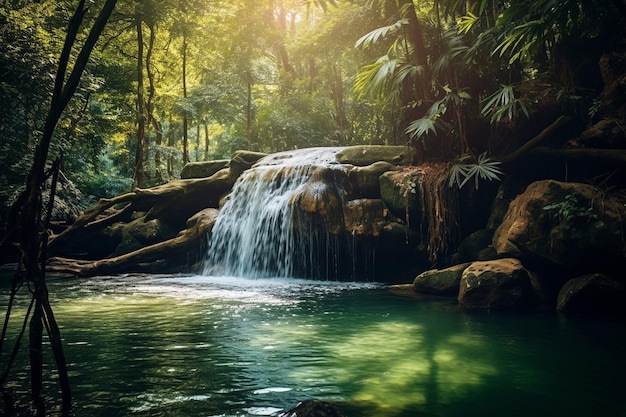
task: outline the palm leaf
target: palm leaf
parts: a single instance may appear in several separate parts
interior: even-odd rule
[[[355,46],[357,48],[361,47],[366,48],[372,44],[383,38],[389,34],[395,32],[408,23],[408,19],[401,19],[393,24],[375,29],[360,38],[356,41]]]

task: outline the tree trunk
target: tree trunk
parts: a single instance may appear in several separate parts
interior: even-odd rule
[[[207,160],[209,159],[209,150],[210,140],[209,135],[208,122],[205,121],[204,124],[205,141],[204,152],[204,159]]]
[[[182,71],[183,91],[183,95],[184,99],[187,99],[187,40],[185,35],[183,38],[182,63]],[[183,118],[183,164],[187,164],[189,162],[188,143],[188,117],[186,112],[184,109]]]
[[[18,244],[22,254],[21,264],[25,271],[25,278],[33,292],[35,306],[30,326],[31,392],[38,415],[45,415],[45,406],[42,399],[43,377],[43,358],[41,354],[43,339],[43,328],[47,330],[58,372],[62,401],[61,412],[63,416],[69,415],[71,404],[70,386],[60,336],[60,332],[49,303],[43,262],[48,235],[41,218],[42,204],[42,188],[46,179],[45,169],[51,142],[60,117],[75,92],[93,49],[116,4],[116,0],[107,0],[93,25],[78,54],[71,72],[67,74],[72,50],[85,13],[85,1],[81,0],[69,24],[54,83],[54,87],[49,109],[41,137],[36,147],[33,163],[27,178],[25,190],[22,197],[18,198],[13,212],[18,213],[20,233]]]
[[[248,75],[247,90],[246,125],[246,132],[248,144],[248,151],[252,150],[252,91],[252,87],[250,79],[250,75]]]
[[[144,188],[144,170],[143,166],[145,131],[146,117],[144,91],[143,68],[144,43],[143,38],[142,19],[139,13],[136,18],[137,43],[138,47],[137,64],[137,124],[136,145],[135,164],[134,177],[136,186],[139,188]]]

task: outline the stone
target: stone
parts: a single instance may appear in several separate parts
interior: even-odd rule
[[[237,150],[233,155],[229,163],[230,175],[233,178],[238,178],[243,172],[251,167],[259,160],[268,155],[264,153],[241,150]]]
[[[311,178],[302,188],[298,193],[291,198],[290,204],[297,204],[301,211],[308,214],[313,215],[323,222],[326,230],[330,233],[336,235],[342,233],[344,229],[343,212],[343,202],[340,193],[342,183],[345,183],[345,172],[332,168],[318,168]]]
[[[480,257],[487,253],[485,250],[490,248],[492,241],[494,231],[489,229],[480,229],[467,236],[460,244],[456,252],[452,257],[451,262],[453,264],[458,264],[466,262],[471,262],[477,260],[487,260],[492,258],[485,259]]]
[[[381,197],[393,215],[406,221],[408,215],[410,224],[418,225],[421,219],[421,202],[417,189],[419,180],[420,182],[424,174],[420,172],[413,172],[409,173],[397,171],[390,171],[382,174],[379,179]],[[411,183],[416,185],[412,188],[417,192],[413,193],[405,187],[410,187]]]
[[[227,168],[230,161],[231,160],[225,159],[221,160],[206,161],[196,162],[190,162],[185,165],[182,170],[180,175],[181,179],[202,178],[206,178],[210,177],[222,169]]]
[[[465,310],[489,310],[510,311],[519,310],[532,306],[534,299],[529,274],[520,261],[513,258],[504,258],[495,260],[474,262],[463,271],[459,289],[458,301],[461,308]]]
[[[386,223],[385,215],[387,211],[382,200],[378,199],[358,199],[348,201],[344,206],[344,214],[345,230],[350,233],[375,237],[379,236],[382,228]]]
[[[583,146],[591,148],[602,148],[607,149],[626,148],[626,133],[623,127],[623,121],[615,119],[603,119],[590,127],[580,134],[579,139],[580,142]]]
[[[349,173],[349,177],[351,186],[351,190],[350,194],[353,199],[362,198],[373,198],[377,199],[381,197],[379,179],[382,174],[388,171],[395,169],[394,165],[388,162],[383,161],[379,161],[370,165],[362,167],[357,166],[351,169]]]
[[[626,291],[624,283],[600,274],[591,274],[571,279],[565,283],[558,295],[557,304],[557,311],[564,314],[571,315],[582,315],[601,316],[626,317]]]
[[[333,403],[326,401],[313,399],[311,400],[306,400],[300,403],[295,407],[282,414],[281,417],[343,417],[343,415]]]
[[[380,161],[384,161],[396,165],[408,165],[410,162],[410,156],[408,147],[404,146],[365,145],[360,146],[353,146],[345,148],[337,153],[336,158],[339,163],[345,164],[349,164],[357,166],[367,166]]]
[[[494,233],[493,245],[499,257],[515,257],[534,264],[558,270],[565,275],[576,273],[608,272],[622,269],[626,264],[624,241],[624,222],[626,211],[622,202],[599,189],[587,184],[558,182],[553,180],[544,180],[531,183],[524,192],[513,200],[501,224]]]
[[[423,272],[415,278],[413,285],[414,290],[416,293],[420,293],[438,295],[458,295],[462,275],[464,270],[472,264],[470,263],[463,263],[439,270],[435,269]]]

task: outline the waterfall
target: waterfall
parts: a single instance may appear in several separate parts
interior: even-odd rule
[[[341,165],[336,162],[335,154],[342,148],[312,148],[274,154],[262,159],[241,175],[222,208],[209,238],[207,258],[204,269],[204,275],[233,276],[255,278],[278,277],[336,278],[344,240],[342,202],[343,191],[340,179],[346,175]]]

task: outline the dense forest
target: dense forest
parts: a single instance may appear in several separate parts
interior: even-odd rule
[[[203,0],[149,1],[118,2],[96,45],[74,95],[60,117],[50,147],[50,162],[61,155],[61,180],[54,217],[67,221],[101,197],[109,197],[134,189],[158,185],[177,177],[186,162],[229,157],[237,149],[271,152],[314,146],[369,144],[411,144],[418,160],[435,159],[475,164],[469,175],[498,176],[491,161],[511,152],[561,115],[575,116],[579,128],[603,117],[607,105],[597,97],[603,86],[599,64],[600,56],[624,50],[623,25],[626,7],[622,1],[575,1],[531,0],[512,2],[489,0],[384,1],[292,0],[237,1]],[[35,147],[42,134],[67,25],[76,2],[6,0],[0,6],[0,73],[2,170],[0,174],[1,220],[5,224],[9,206],[23,188]],[[98,7],[86,10],[83,25],[76,35],[78,43],[84,41]],[[468,176],[468,169],[457,171],[459,185]]]
[[[0,9],[0,193],[1,256],[10,245],[19,249],[20,266],[14,280],[6,318],[8,322],[14,296],[25,281],[32,292],[30,332],[31,389],[38,415],[46,415],[41,393],[43,364],[41,349],[46,329],[58,369],[63,399],[62,414],[69,414],[71,398],[59,330],[50,307],[45,280],[48,226],[70,222],[101,198],[161,185],[179,177],[188,162],[230,158],[237,149],[266,153],[319,146],[400,145],[408,148],[412,165],[433,163],[446,179],[435,187],[478,188],[482,180],[498,180],[511,171],[531,172],[545,168],[532,159],[519,159],[540,142],[562,151],[577,150],[576,160],[624,164],[626,98],[626,3],[622,0],[256,0],[109,0],[89,3],[84,0],[1,0]],[[594,171],[593,185],[623,185],[623,177],[608,168],[606,172]],[[542,209],[557,209],[560,217],[590,216],[588,212],[573,212],[566,201]],[[430,229],[447,221],[433,215]],[[415,183],[406,183],[405,192],[415,191]],[[0,381],[5,383],[14,355]],[[54,211],[45,209],[47,201],[54,202]]]

